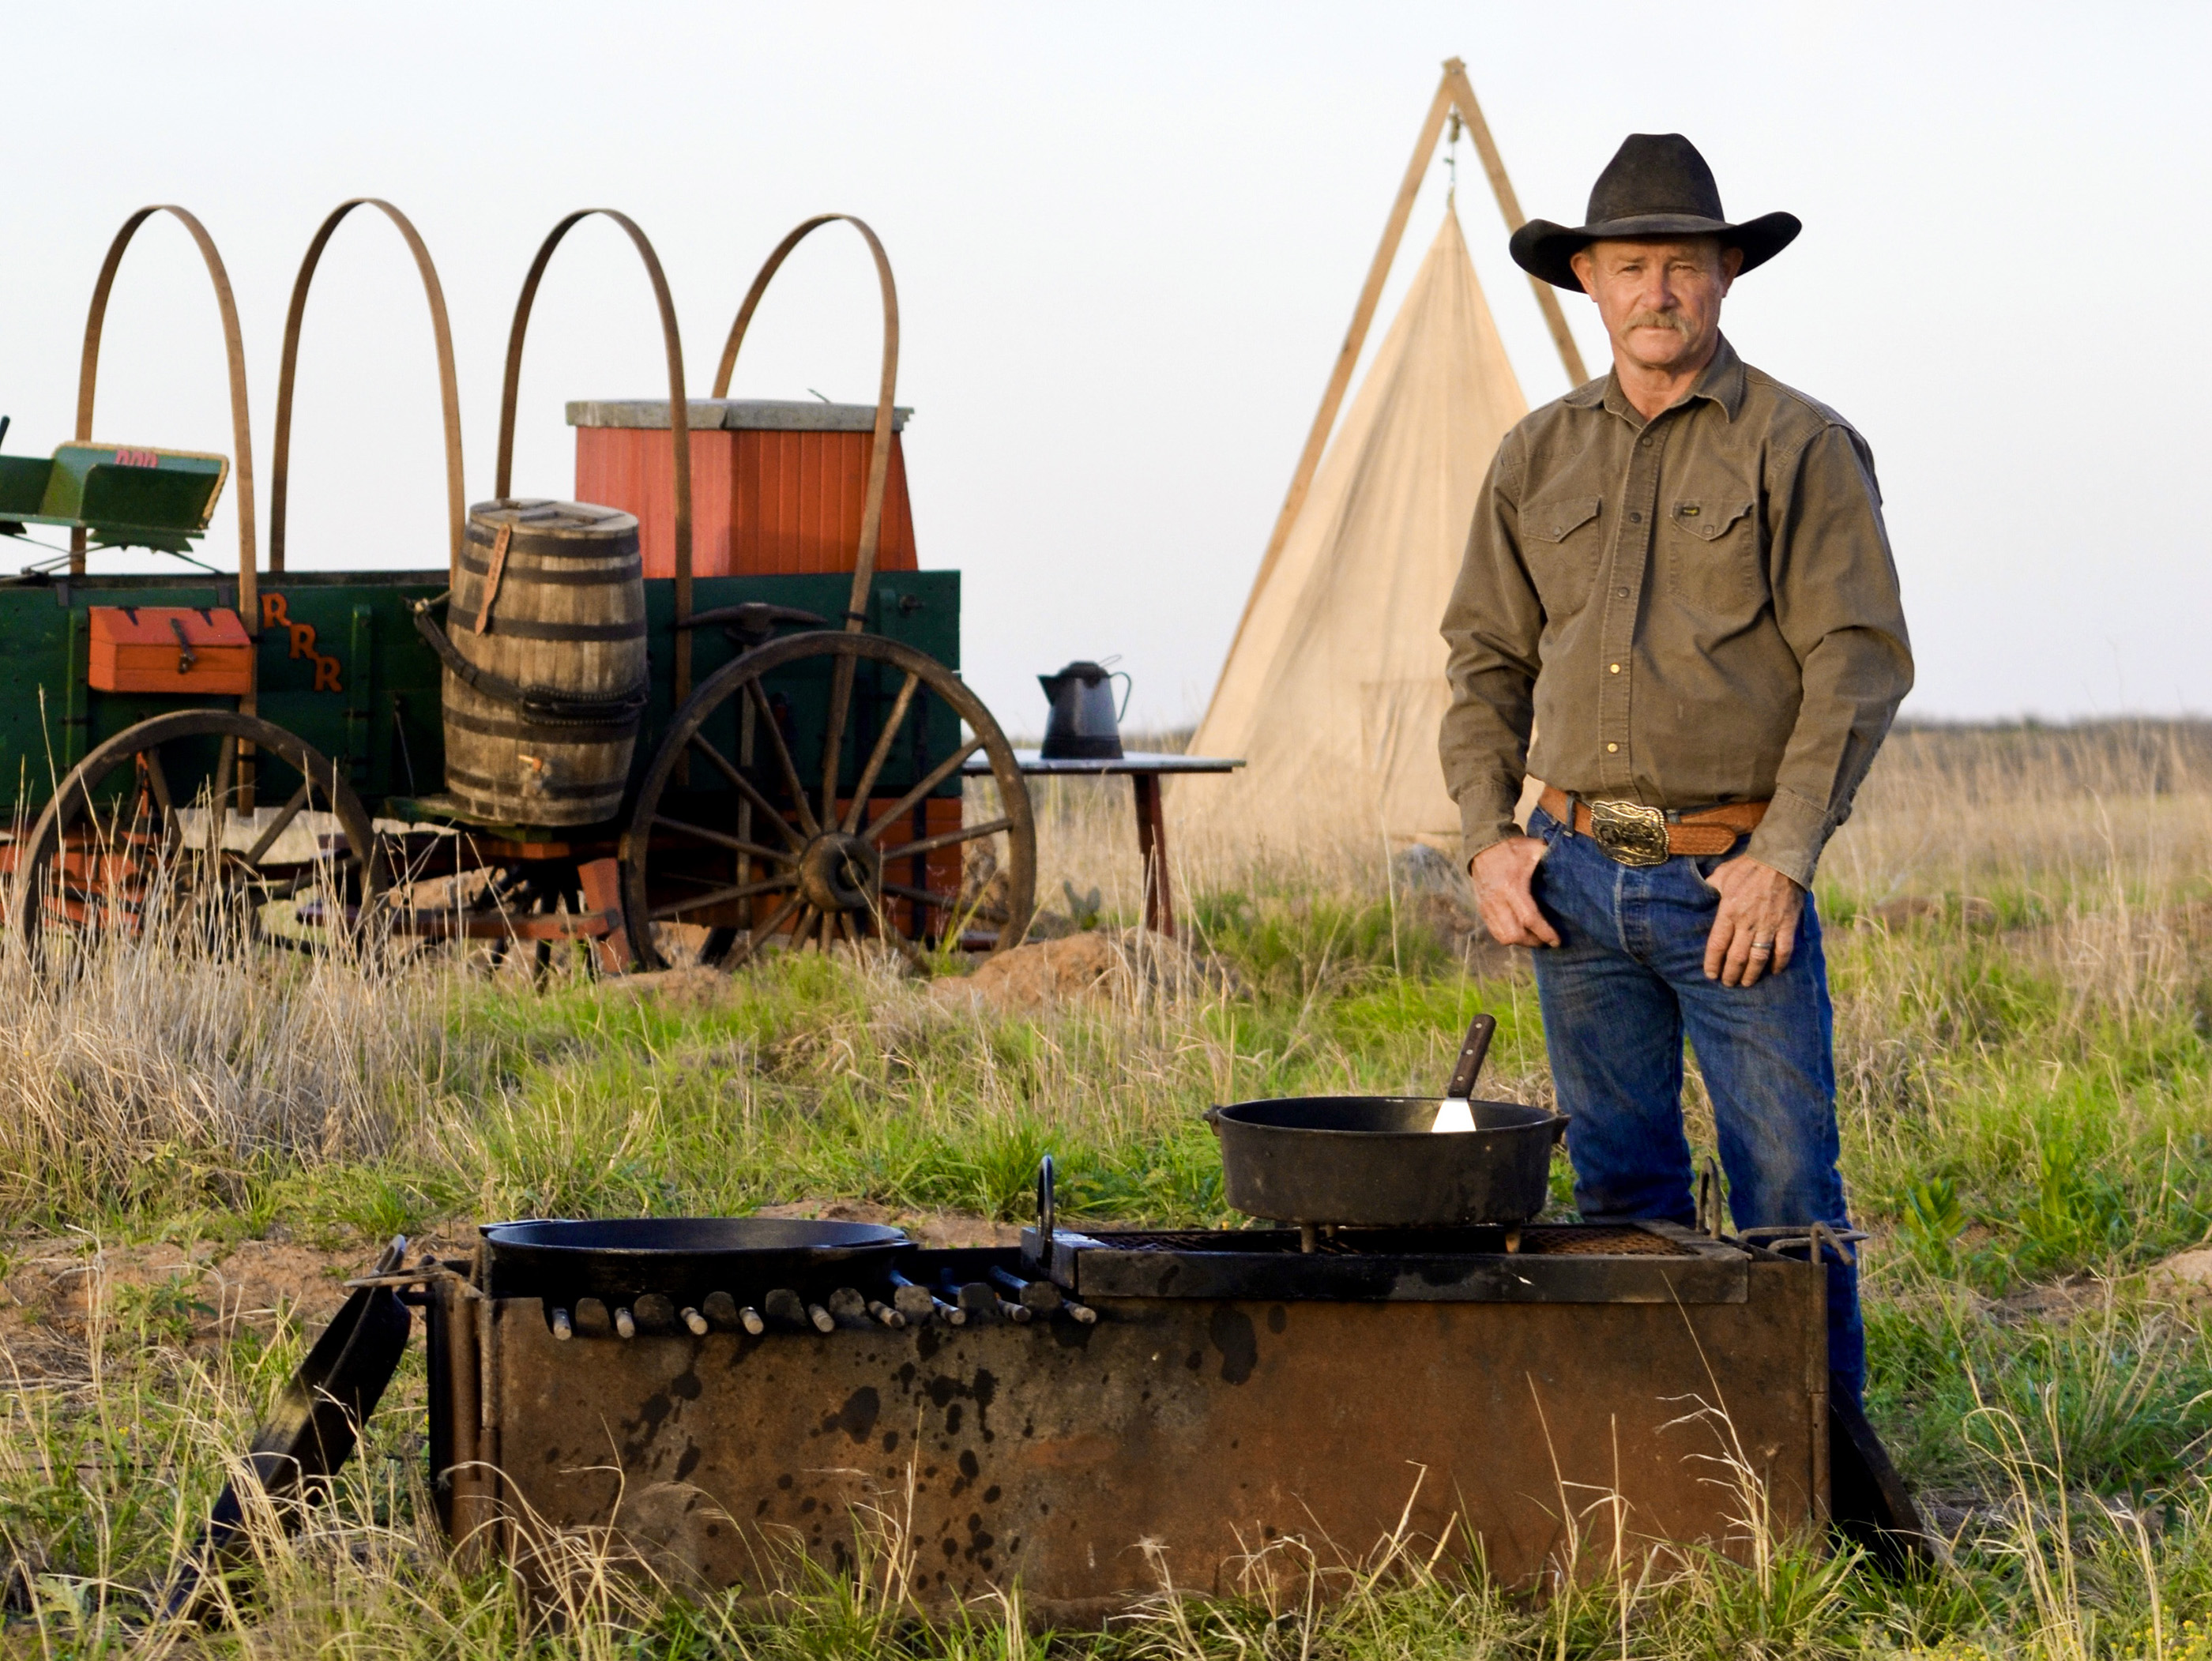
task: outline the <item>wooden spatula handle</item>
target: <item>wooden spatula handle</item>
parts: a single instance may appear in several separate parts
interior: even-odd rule
[[[1463,1099],[1470,1096],[1496,1028],[1495,1018],[1486,1013],[1475,1015],[1468,1028],[1455,1068],[1444,1093],[1447,1098]]]

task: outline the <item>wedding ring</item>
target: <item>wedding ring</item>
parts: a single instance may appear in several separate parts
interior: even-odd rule
[[[1774,942],[1754,942],[1750,949],[1751,953],[1761,955],[1771,955],[1775,949]]]

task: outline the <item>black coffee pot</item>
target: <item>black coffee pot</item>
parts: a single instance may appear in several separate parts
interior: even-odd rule
[[[1040,753],[1044,759],[1121,759],[1124,754],[1117,724],[1128,695],[1130,677],[1097,663],[1076,660],[1055,674],[1038,676],[1051,706]],[[1117,708],[1109,682],[1117,679],[1124,683],[1121,708]]]

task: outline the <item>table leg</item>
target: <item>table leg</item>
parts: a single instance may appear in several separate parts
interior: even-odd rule
[[[1138,834],[1145,892],[1145,927],[1170,938],[1175,937],[1176,930],[1170,879],[1160,776],[1153,772],[1130,774],[1133,788]]]

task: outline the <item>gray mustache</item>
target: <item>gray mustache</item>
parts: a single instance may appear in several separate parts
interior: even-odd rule
[[[1670,330],[1686,339],[1692,332],[1692,326],[1688,319],[1680,312],[1672,311],[1663,312],[1645,310],[1633,314],[1624,325],[1624,331],[1642,327],[1658,327]]]

